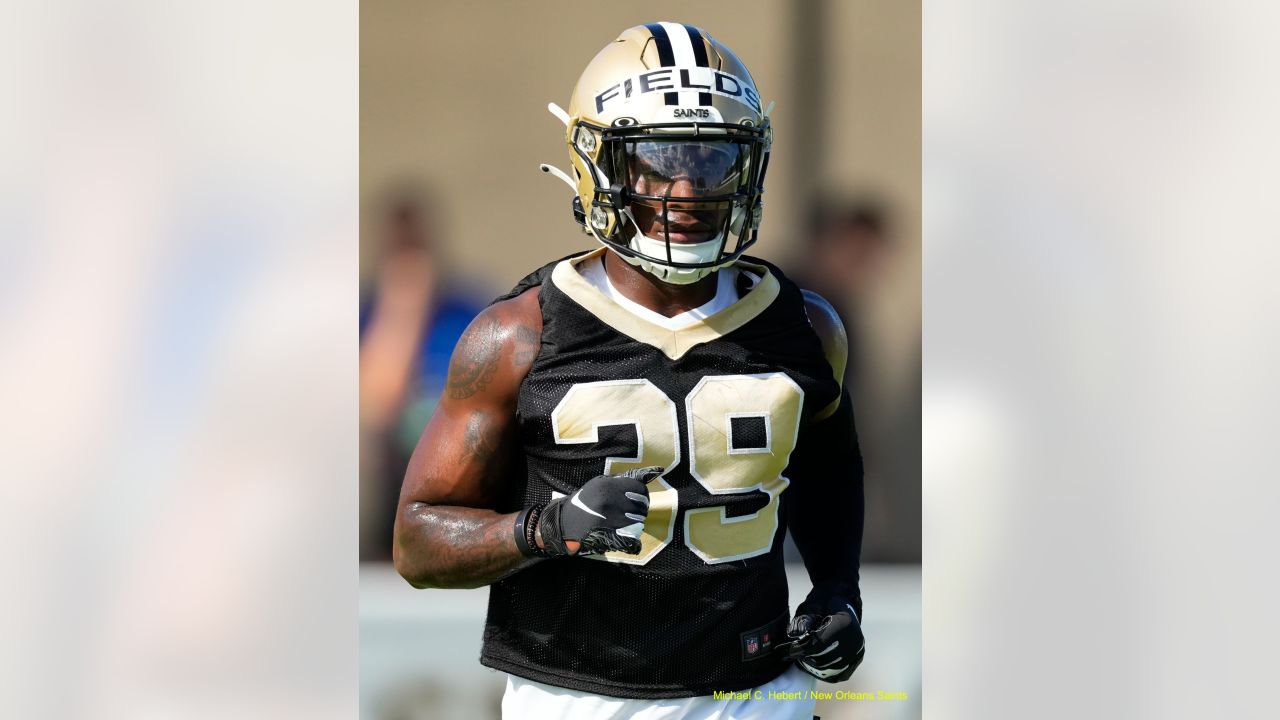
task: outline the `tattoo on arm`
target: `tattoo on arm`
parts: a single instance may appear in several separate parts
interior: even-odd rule
[[[493,317],[482,315],[467,330],[459,341],[450,367],[447,388],[450,398],[460,400],[469,398],[486,389],[499,369],[505,344],[510,343],[510,363],[515,366],[527,366],[535,359],[540,348],[540,334],[532,327],[526,324],[505,325]]]
[[[521,556],[514,539],[515,513],[500,513],[490,508],[523,484],[523,478],[509,476],[523,468],[516,417],[520,385],[541,348],[541,316],[532,290],[513,300],[493,304],[471,323],[455,347],[446,384],[446,398],[420,441],[407,474],[395,531],[395,566],[414,587],[480,587],[536,561]]]
[[[460,507],[430,506],[420,502],[407,507],[405,520],[412,529],[402,537],[404,555],[419,558],[420,565],[412,571],[414,585],[447,588],[471,588],[490,584],[536,561],[521,555],[514,542],[514,515],[502,515],[490,510]]]
[[[491,421],[487,414],[483,411],[478,410],[473,412],[468,420],[463,440],[463,459],[464,463],[476,462],[487,463],[493,459],[500,449],[500,443],[501,437],[494,434],[489,427]]]
[[[485,389],[496,371],[501,353],[502,327],[492,318],[482,317],[469,327],[459,342],[449,373],[447,388],[449,396],[454,399],[466,399]]]

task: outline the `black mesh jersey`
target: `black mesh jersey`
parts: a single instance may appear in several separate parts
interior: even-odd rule
[[[733,305],[689,328],[673,332],[635,316],[589,284],[572,265],[601,250],[547,265],[526,278],[506,298],[538,285],[543,322],[541,349],[519,392],[518,426],[528,467],[523,504],[539,504],[573,492],[595,475],[657,464],[668,471],[649,485],[651,505],[639,557],[613,553],[603,557],[547,559],[492,585],[481,660],[487,666],[543,683],[599,694],[635,698],[685,697],[752,687],[776,678],[787,665],[772,649],[781,639],[789,613],[782,549],[787,485],[806,479],[785,476],[791,451],[809,419],[838,399],[839,388],[805,311],[801,291],[771,265],[745,257],[737,266],[761,278]]]

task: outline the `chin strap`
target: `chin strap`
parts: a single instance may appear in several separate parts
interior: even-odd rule
[[[683,270],[657,264],[645,259],[633,257],[614,251],[614,254],[629,264],[638,267],[663,282],[674,285],[682,285],[691,284],[705,277],[718,268],[703,268],[695,270]]]
[[[664,282],[678,285],[691,284],[730,264],[729,262],[708,268],[687,269],[670,267],[660,262],[638,257],[634,257],[615,251],[615,254],[629,264],[638,267]],[[627,244],[632,249],[645,254],[651,254],[641,247],[640,238],[651,240],[656,243],[665,243],[660,240],[645,237],[637,230],[631,237]],[[639,228],[639,224],[632,213],[630,207],[624,206],[620,211],[632,224],[632,228]],[[593,229],[592,233],[602,245],[610,246],[597,235]],[[709,241],[719,244],[719,236]]]

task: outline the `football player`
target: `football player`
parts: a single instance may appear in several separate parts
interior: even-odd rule
[[[454,351],[446,394],[421,437],[404,481],[395,532],[396,569],[416,588],[491,587],[481,663],[509,674],[502,715],[511,718],[811,718],[813,678],[834,683],[850,677],[863,657],[858,565],[863,520],[862,471],[848,393],[840,387],[848,350],[844,330],[828,302],[795,286],[770,263],[742,255],[756,240],[773,131],[752,77],[732,51],[696,27],[663,21],[628,29],[592,59],[576,85],[568,111],[549,106],[565,124],[573,175],[543,165],[574,188],[574,216],[602,247],[545,265],[487,308],[470,326]],[[814,589],[790,617],[782,546],[788,526],[805,561]]]

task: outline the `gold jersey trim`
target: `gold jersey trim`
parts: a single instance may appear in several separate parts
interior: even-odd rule
[[[602,256],[608,249],[602,247],[588,253],[562,261],[552,270],[551,281],[565,294],[599,319],[627,336],[661,350],[669,359],[676,360],[698,345],[717,339],[743,326],[759,315],[774,302],[780,291],[779,282],[766,267],[738,260],[733,266],[760,274],[761,280],[739,300],[716,313],[687,327],[676,329],[668,329],[636,315],[620,305],[589,283],[576,268],[577,264],[589,259]]]

